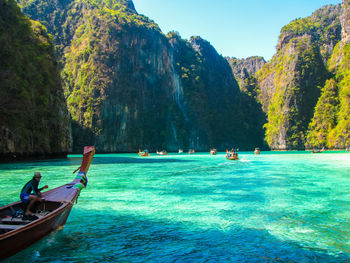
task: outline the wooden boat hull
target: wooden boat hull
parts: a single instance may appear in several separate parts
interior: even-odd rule
[[[226,159],[231,160],[236,160],[240,159],[238,157],[238,153],[236,152],[230,151],[226,151]]]
[[[149,156],[149,151],[148,150],[144,150],[144,151],[139,150],[139,152],[138,153],[140,157],[145,157]]]
[[[31,211],[40,218],[33,221],[22,220],[24,218],[13,217],[14,213],[22,208],[22,202],[16,202],[0,208],[0,261],[28,247],[53,231],[65,225],[66,222],[74,203],[78,197],[81,190],[86,187],[87,181],[86,174],[92,161],[93,156],[95,152],[94,147],[85,147],[83,160],[78,174],[75,179],[71,182],[43,193],[42,195],[43,201],[35,203]]]
[[[226,157],[226,159],[231,160],[239,160],[239,158],[237,157]]]
[[[51,214],[46,217],[42,220],[38,220],[34,221],[15,230],[8,232],[0,238],[0,261],[15,254],[30,246],[41,239],[46,236],[53,231],[65,225],[68,217],[73,206],[73,202],[64,204],[59,208]]]

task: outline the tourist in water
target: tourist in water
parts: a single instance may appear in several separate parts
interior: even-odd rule
[[[42,177],[40,172],[35,172],[35,173],[32,179],[25,184],[21,191],[20,197],[22,202],[26,204],[26,208],[24,212],[24,218],[34,219],[38,219],[35,216],[35,218],[30,210],[33,205],[36,201],[42,201],[41,195],[41,190],[46,189],[48,188],[48,184],[41,188],[38,188],[41,177]]]

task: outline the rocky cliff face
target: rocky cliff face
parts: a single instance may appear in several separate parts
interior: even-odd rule
[[[257,87],[258,85],[256,77],[256,73],[261,70],[265,63],[266,63],[263,57],[259,57],[255,56],[244,59],[231,58],[227,57],[226,59],[229,63],[236,79],[238,82],[240,87],[239,100],[239,108],[237,111],[241,114],[244,121],[242,124],[246,137],[241,139],[243,141],[250,141],[250,144],[255,145],[255,147],[268,148],[265,141],[263,140],[264,136],[264,131],[263,126],[266,121],[266,114],[262,111],[262,106],[258,99]]]
[[[234,74],[234,75],[238,82],[241,90],[243,91],[247,91],[247,87],[249,82],[249,79],[255,76],[255,75],[263,66],[266,62],[263,57],[253,56],[255,57],[249,57],[245,59],[230,58],[228,57],[226,58],[230,65]]]
[[[167,35],[174,51],[174,63],[176,72],[180,79],[181,88],[183,91],[184,104],[180,107],[187,112],[184,116],[185,121],[183,127],[188,127],[187,131],[188,135],[190,148],[202,148],[215,147],[223,149],[232,145],[237,145],[239,141],[237,137],[239,132],[238,128],[235,124],[235,115],[236,109],[234,104],[237,100],[237,95],[239,88],[228,64],[226,60],[216,52],[216,50],[206,41],[199,37],[193,37],[188,41],[182,40],[179,35],[173,32]],[[231,135],[236,135],[236,139]]]
[[[0,0],[0,7],[0,110],[0,156],[2,160],[36,156],[47,157],[67,154],[69,147],[69,117],[56,63],[52,45],[45,28],[38,22],[31,21],[22,14],[14,1],[10,0]]]
[[[239,144],[239,139],[247,134],[242,128],[236,125],[243,117],[239,114],[235,104],[238,98],[239,88],[228,63],[208,42],[198,37],[193,37],[190,41],[186,41],[172,34],[165,36],[154,22],[136,12],[131,1],[65,1],[53,0],[44,3],[40,1],[22,1],[23,11],[32,17],[41,21],[55,37],[55,41],[62,64],[62,75],[68,107],[73,119],[73,151],[79,150],[83,144],[93,143],[100,152],[136,151],[140,148],[176,150],[180,147],[207,150],[211,147],[224,148]]]
[[[107,12],[103,18],[96,14],[88,14],[86,19],[95,21],[87,29],[84,23],[79,27],[83,32],[79,39],[74,39],[70,49],[66,54],[67,60],[63,72],[68,88],[68,105],[74,120],[79,126],[89,130],[94,144],[99,151],[109,152],[124,151],[137,151],[139,147],[161,147],[160,142],[165,144],[170,128],[165,124],[168,117],[168,105],[171,105],[171,99],[173,91],[172,81],[173,69],[171,62],[171,54],[167,40],[157,29],[153,29],[150,23],[139,26],[137,23],[124,22],[119,16]],[[76,143],[83,132],[78,132],[74,140]],[[81,147],[75,143],[75,147]]]
[[[330,75],[326,68],[325,62],[332,53],[334,45],[339,41],[341,30],[339,20],[340,6],[327,6],[315,12],[311,17],[293,21],[282,29],[276,54],[257,74],[259,85],[259,99],[268,117],[268,121],[265,125],[266,131],[266,140],[271,148],[280,150],[289,149],[304,149],[309,124],[313,115],[314,108],[321,93],[319,88],[324,86],[326,80]]]

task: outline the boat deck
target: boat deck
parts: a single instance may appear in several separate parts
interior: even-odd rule
[[[1,219],[1,223],[4,224],[11,224],[22,225],[32,222],[29,220],[22,220],[22,218],[3,218],[5,219]]]
[[[72,200],[74,200],[74,196],[78,194],[79,193],[78,189],[74,188],[72,182],[71,184],[67,184],[57,188],[47,191],[43,193],[43,197],[46,201],[57,202],[69,202]]]

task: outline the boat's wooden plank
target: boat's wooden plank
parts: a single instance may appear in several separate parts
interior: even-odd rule
[[[26,220],[22,220],[22,218],[4,218],[0,220],[2,221],[0,222],[5,223],[11,223],[24,224],[29,223],[32,221]]]
[[[23,227],[23,225],[18,225],[4,224],[0,224],[0,229],[10,229],[12,230],[17,229],[21,227]]]

